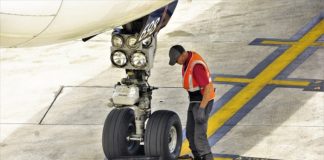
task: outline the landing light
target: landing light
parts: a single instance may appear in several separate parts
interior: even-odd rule
[[[139,43],[137,43],[137,40],[135,36],[131,36],[129,37],[128,37],[126,41],[126,45],[131,49],[135,49],[139,47]]]
[[[118,67],[124,67],[127,63],[127,58],[125,53],[121,51],[116,51],[112,53],[111,56],[111,60],[114,65]]]
[[[124,41],[122,37],[118,35],[113,35],[112,38],[112,45],[115,47],[121,48],[124,44]]]
[[[145,57],[144,53],[140,52],[134,52],[136,53],[132,54],[131,59],[131,64],[136,68],[142,68],[146,66],[147,62],[146,55]]]

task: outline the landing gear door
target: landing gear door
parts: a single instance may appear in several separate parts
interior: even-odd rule
[[[166,6],[159,9],[151,13],[146,20],[145,25],[143,25],[143,27],[140,33],[137,41],[141,41],[157,32],[161,29],[167,24],[175,9],[178,2],[178,0],[172,2]]]

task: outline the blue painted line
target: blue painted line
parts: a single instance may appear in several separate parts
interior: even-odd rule
[[[254,45],[265,46],[291,46],[288,44],[264,44],[261,42],[266,41],[273,41],[288,42],[296,42],[298,41],[293,41],[289,39],[282,39],[266,38],[258,38],[256,39],[250,43],[250,45]]]
[[[306,33],[310,31],[310,29],[312,29],[320,20],[324,18],[324,11],[320,13],[321,14],[315,17],[307,24],[298,32],[293,36],[289,39],[296,41],[303,37]]]
[[[222,84],[227,85],[231,85],[235,86],[242,87],[246,86],[246,84],[242,83],[228,82],[216,82],[216,84]]]
[[[268,95],[277,87],[275,86],[269,85],[264,88],[243,107],[229,120],[213,135],[209,139],[209,145],[213,146],[224,136],[244,117],[255,107]],[[247,77],[253,78],[257,75],[272,62],[286,50],[290,47],[288,46],[281,46],[268,56],[253,69],[247,74]],[[309,47],[294,61],[283,71],[276,78],[287,78],[290,73],[291,73],[317,50],[317,47]],[[322,15],[316,17],[308,24],[303,28],[295,35],[290,39],[296,41],[302,37],[318,23],[322,19],[324,14],[320,14]],[[256,39],[249,44],[252,45],[259,45],[261,40],[262,39]],[[217,110],[223,106],[219,105]],[[231,97],[227,97],[227,99]]]
[[[278,88],[296,88],[303,89],[306,87],[300,86],[292,86],[278,85],[268,85],[271,86]]]
[[[324,35],[322,35],[318,40],[318,42],[324,42]]]
[[[219,99],[215,102],[214,103],[213,107],[211,111],[210,116],[217,112],[220,108],[224,105],[234,96],[244,87],[238,86],[234,86]],[[217,94],[217,89],[216,91],[216,96]]]
[[[217,154],[213,153],[213,156],[216,157],[228,158],[232,158],[235,159],[241,157],[238,155],[224,154]]]
[[[217,112],[222,106],[226,103],[235,95],[244,87],[236,86],[234,87],[233,87],[228,91],[218,100],[214,102],[213,107],[211,111],[210,116]],[[182,130],[183,135],[182,139],[185,140],[186,138],[186,131],[184,128],[183,131]],[[217,94],[217,89],[216,91],[216,96]]]
[[[248,78],[244,75],[239,75],[225,74],[211,74],[211,76],[213,80],[217,77],[219,76],[223,77],[227,77],[242,78]]]
[[[296,69],[307,59],[312,55],[315,53],[318,48],[319,47],[310,47],[308,48],[301,54],[297,57],[295,61],[294,61],[285,68],[276,78],[277,79],[286,79],[289,75],[290,74]]]
[[[263,71],[268,65],[276,59],[285,51],[290,47],[288,46],[282,46],[278,48],[257,65],[257,66],[250,71],[247,75],[248,78],[253,78]]]
[[[268,95],[277,87],[271,86],[266,86],[266,87],[250,101],[243,107],[229,120],[213,135],[209,138],[209,143],[212,147],[213,146],[224,136],[242,119],[255,107]]]
[[[250,41],[249,45],[262,45],[262,43],[261,42],[265,39],[263,38],[258,38],[254,39],[251,43]]]

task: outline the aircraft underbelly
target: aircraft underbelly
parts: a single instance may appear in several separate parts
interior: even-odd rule
[[[140,1],[136,0],[128,1],[125,0],[121,1],[83,0],[85,1],[65,0],[52,0],[47,2],[35,1],[1,1],[0,23],[0,47],[25,47],[43,45],[57,43],[89,36],[94,35],[121,25],[141,17],[171,2],[170,0],[150,1]]]

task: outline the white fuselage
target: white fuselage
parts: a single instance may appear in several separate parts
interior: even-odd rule
[[[171,2],[173,0],[154,0],[150,1],[146,0],[48,0],[44,1],[36,0],[0,0],[0,47],[25,47],[52,44],[91,36],[130,22],[150,13],[155,10]]]

